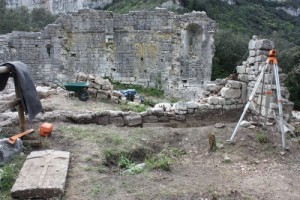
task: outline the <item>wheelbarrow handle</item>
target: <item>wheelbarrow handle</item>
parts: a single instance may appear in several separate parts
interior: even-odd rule
[[[59,81],[61,80],[55,79],[57,80],[52,81],[53,83],[65,90],[67,89],[65,88],[63,82]]]

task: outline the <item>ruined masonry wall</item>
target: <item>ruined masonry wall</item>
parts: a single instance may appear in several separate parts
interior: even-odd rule
[[[249,41],[249,57],[239,66],[237,66],[237,73],[227,78],[205,83],[203,93],[205,97],[198,100],[202,105],[213,106],[213,109],[234,109],[243,108],[248,101],[248,100],[260,73],[263,67],[265,66],[269,51],[274,48],[274,44],[272,41],[265,39],[259,39],[255,36]],[[273,70],[270,77],[268,77],[267,71],[265,71],[264,88],[262,83],[260,83],[252,102],[250,102],[248,112],[248,120],[253,121],[262,122],[265,116],[270,120],[275,120],[278,115],[277,95]],[[289,121],[294,104],[288,100],[289,96],[289,93],[283,82],[286,75],[280,72],[282,71],[279,67],[279,75],[281,86],[281,93],[283,101],[284,116],[287,122]],[[270,106],[266,102],[266,96],[263,92],[267,90],[268,80],[271,85],[272,94],[270,97]],[[272,64],[267,66],[272,67]]]
[[[197,98],[201,93],[203,82],[211,79],[211,68],[214,51],[213,41],[213,34],[215,27],[215,22],[207,17],[205,12],[195,12],[183,15],[177,15],[164,9],[157,9],[153,11],[137,11],[122,15],[104,11],[82,10],[76,13],[61,15],[54,24],[50,24],[40,32],[33,33],[21,32],[15,32],[0,36],[0,63],[12,60],[20,60],[30,67],[36,82],[40,84],[47,83],[56,79],[75,81],[74,75],[80,72],[108,77],[114,80],[129,84],[136,84],[148,87],[162,88],[166,94],[171,94],[176,97]]]

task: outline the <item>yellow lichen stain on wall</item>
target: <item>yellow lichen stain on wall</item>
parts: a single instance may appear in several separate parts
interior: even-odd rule
[[[147,56],[147,58],[151,58],[153,61],[156,57],[157,53],[157,48],[155,44],[151,43],[137,43],[135,44],[134,45],[134,46],[136,50],[136,57],[139,58],[144,58],[144,60]]]

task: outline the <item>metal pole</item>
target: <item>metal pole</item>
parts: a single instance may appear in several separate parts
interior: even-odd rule
[[[265,118],[263,127],[265,128],[268,120],[268,114],[270,106],[270,97],[272,94],[272,88],[273,78],[271,70],[271,66],[269,66],[268,69],[268,77],[266,90],[265,95]]]
[[[252,100],[253,100],[254,95],[256,94],[256,90],[257,90],[262,79],[266,69],[268,65],[268,63],[266,63],[266,64],[263,68],[252,91],[248,100],[248,102],[245,107],[243,112],[236,126],[230,139],[226,141],[231,142],[232,142],[233,139],[237,133],[238,127],[239,129],[240,124],[244,117],[246,113],[246,112],[248,109]]]
[[[286,145],[286,141],[284,129],[283,124],[283,117],[282,104],[282,100],[280,84],[278,70],[278,66],[275,64],[273,65],[275,78],[277,94],[277,99],[279,114],[279,126],[282,136],[282,145],[284,149],[287,149]]]

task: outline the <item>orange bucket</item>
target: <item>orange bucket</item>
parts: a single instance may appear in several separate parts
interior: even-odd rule
[[[41,123],[39,135],[43,137],[46,137],[51,135],[53,128],[53,124],[49,123],[43,123],[42,125]]]

